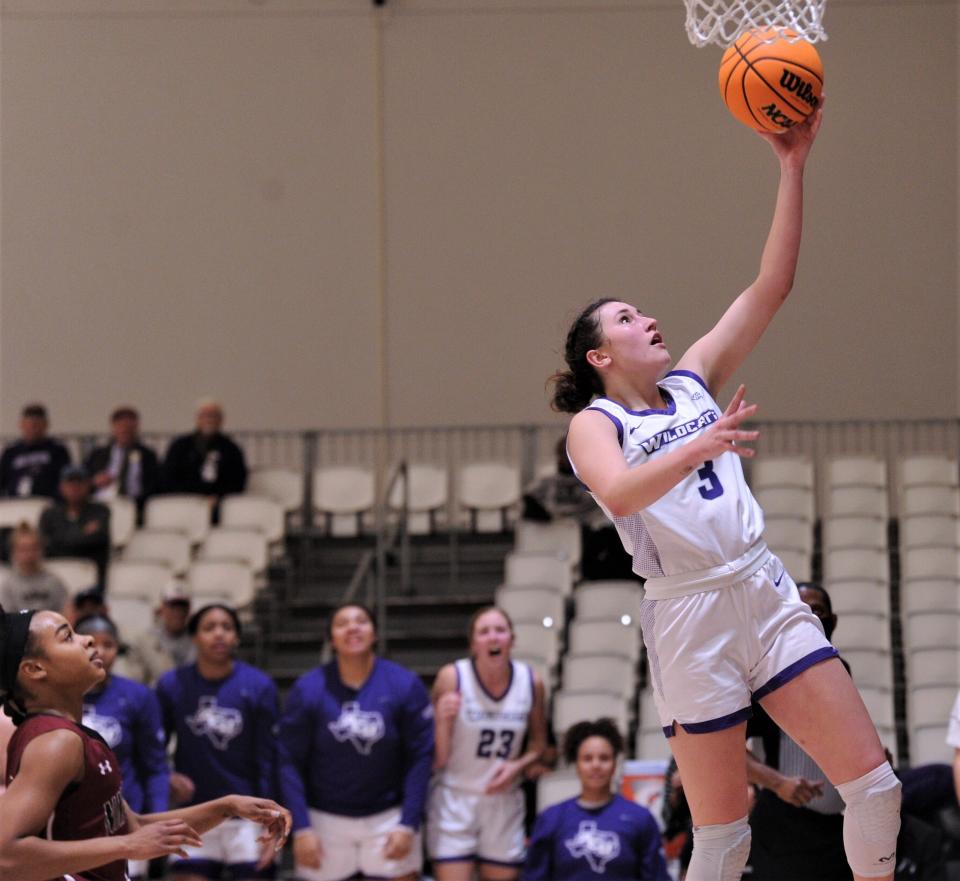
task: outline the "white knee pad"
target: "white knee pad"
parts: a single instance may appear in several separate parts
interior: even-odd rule
[[[740,881],[743,869],[749,857],[751,834],[747,816],[731,823],[698,827],[693,828],[693,851],[685,881]]]
[[[889,762],[885,762],[860,778],[837,786],[838,791],[846,804],[843,826],[844,847],[849,865],[854,872],[865,877],[881,877],[893,873],[896,863],[896,841],[900,826],[901,783],[894,774]]]

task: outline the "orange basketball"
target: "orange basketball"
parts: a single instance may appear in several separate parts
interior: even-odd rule
[[[744,32],[724,53],[719,72],[719,85],[722,98],[733,115],[750,128],[780,134],[806,119],[819,106],[823,88],[823,66],[816,48],[806,40],[798,39],[794,42],[772,31],[752,31]]]

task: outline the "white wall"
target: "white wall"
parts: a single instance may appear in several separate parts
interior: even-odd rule
[[[543,381],[557,366],[568,319],[580,304],[601,294],[630,298],[658,317],[675,355],[704,330],[755,272],[775,193],[776,167],[768,146],[728,116],[716,92],[719,48],[695,49],[686,42],[681,5],[631,0],[596,5],[548,0],[394,0],[379,14],[363,0],[5,0],[0,25],[0,428],[10,431],[24,399],[45,399],[60,430],[98,428],[115,401],[136,401],[151,429],[180,427],[199,393],[219,393],[236,428],[538,421],[549,418]],[[827,120],[808,169],[807,232],[794,296],[742,374],[766,418],[922,417],[958,415],[957,204],[957,11],[955,3],[831,0],[826,22]]]

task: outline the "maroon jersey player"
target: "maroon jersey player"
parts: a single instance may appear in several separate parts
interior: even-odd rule
[[[267,863],[289,834],[290,813],[269,799],[232,796],[160,814],[140,816],[131,811],[122,798],[119,762],[104,741],[94,732],[80,725],[83,695],[106,676],[90,637],[77,635],[63,616],[50,611],[11,613],[0,611],[0,700],[18,728],[8,747],[7,789],[0,797],[0,881],[49,881],[66,877],[75,881],[126,881],[126,861],[183,852],[184,845],[200,845],[199,835],[230,817],[243,817],[264,824],[263,863]]]

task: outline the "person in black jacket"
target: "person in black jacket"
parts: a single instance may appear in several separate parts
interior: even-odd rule
[[[217,400],[205,399],[199,402],[196,409],[196,431],[177,437],[168,448],[163,467],[163,489],[169,493],[188,493],[204,495],[209,499],[213,512],[224,495],[243,492],[246,486],[247,468],[243,452],[239,446],[221,430],[224,418],[222,406]]]
[[[90,474],[94,488],[94,497],[99,501],[107,501],[118,496],[127,497],[136,503],[139,517],[147,498],[158,491],[160,479],[159,461],[155,452],[141,441],[139,435],[139,412],[131,406],[119,406],[112,412],[110,419],[112,441],[91,451],[85,462],[85,469]]]
[[[10,497],[25,497],[34,496],[58,498],[58,486],[62,469],[71,463],[70,455],[64,444],[46,435],[49,425],[46,408],[41,403],[32,403],[25,406],[21,412],[20,426],[21,438],[8,446],[0,456],[0,495]]]

